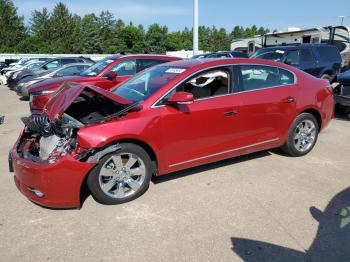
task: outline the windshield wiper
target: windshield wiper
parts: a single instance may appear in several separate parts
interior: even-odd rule
[[[138,111],[142,109],[142,107],[139,102],[134,102],[126,107],[122,110],[118,111],[118,112],[107,116],[100,119],[106,121],[113,118],[120,117],[126,115],[130,112]]]

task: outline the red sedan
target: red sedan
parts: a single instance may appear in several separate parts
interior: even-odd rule
[[[179,58],[160,55],[129,55],[125,56],[119,55],[115,55],[104,58],[77,76],[67,76],[45,80],[30,86],[28,91],[31,99],[30,105],[31,111],[41,111],[51,97],[59,88],[66,81],[84,84],[91,84],[99,87],[108,90],[125,81],[137,73],[145,69],[162,63],[179,60]]]
[[[111,92],[92,86],[79,84],[63,86],[48,103],[41,115],[33,115],[24,119],[25,127],[10,153],[10,168],[14,170],[16,186],[29,199],[44,206],[57,207],[80,207],[80,192],[87,188],[98,202],[105,204],[118,204],[132,200],[142,195],[147,189],[152,177],[220,160],[267,149],[280,147],[291,156],[303,156],[312,150],[317,140],[318,133],[326,127],[333,117],[334,102],[331,88],[328,83],[287,65],[265,60],[245,59],[223,59],[217,60],[190,60],[173,62],[157,66],[140,73]]]

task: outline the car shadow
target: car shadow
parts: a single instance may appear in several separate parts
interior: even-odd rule
[[[254,153],[246,155],[236,157],[224,160],[191,168],[168,174],[161,176],[153,177],[152,180],[153,183],[156,184],[183,177],[190,175],[192,175],[210,170],[219,168],[239,163],[248,161],[259,158],[266,157],[272,155],[269,151],[262,151],[260,152]]]
[[[319,224],[317,232],[313,242],[310,247],[302,252],[285,247],[260,241],[234,237],[231,238],[232,244],[232,249],[244,262],[296,262],[300,261],[311,262],[350,262],[350,187],[335,195],[323,212],[315,207],[310,207],[310,214]]]

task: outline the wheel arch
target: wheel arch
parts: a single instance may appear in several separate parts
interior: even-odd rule
[[[157,176],[158,174],[158,159],[156,154],[154,150],[150,145],[143,141],[138,139],[132,138],[121,138],[103,146],[103,147],[99,149],[106,149],[115,145],[123,143],[130,143],[138,145],[146,151],[150,157],[152,162],[152,170],[153,176]],[[85,200],[88,196],[89,194],[89,190],[87,184],[87,179],[91,171],[91,169],[85,176],[80,186],[80,200],[81,206]]]
[[[313,108],[308,108],[304,109],[304,110],[300,112],[300,114],[304,113],[308,113],[314,116],[316,119],[318,123],[319,131],[322,129],[322,118],[320,113],[317,109]]]

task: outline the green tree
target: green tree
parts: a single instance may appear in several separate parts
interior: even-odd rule
[[[172,32],[168,33],[167,39],[166,50],[169,51],[177,51],[182,49],[182,39],[181,32],[179,31],[175,32]]]
[[[73,45],[77,45],[77,41],[78,41],[76,32],[79,25],[77,25],[77,18],[70,13],[68,9],[64,4],[60,2],[55,6],[51,15],[50,21],[51,33],[51,41],[50,45],[51,49],[51,52],[58,53],[73,53],[75,49]]]
[[[23,17],[18,16],[16,8],[11,0],[0,0],[0,52],[12,52],[16,50],[16,45],[28,37],[27,31],[23,23]]]
[[[212,29],[212,50],[210,51],[216,51],[214,52],[220,51],[230,50],[230,40],[228,35],[225,29],[224,28],[220,28],[218,31],[214,26]]]
[[[237,25],[237,27],[236,25],[230,35],[231,40],[233,39],[237,39],[244,38],[245,36],[245,32],[243,27]]]
[[[143,27],[137,27],[135,26],[131,23],[127,24],[129,25],[123,27],[118,35],[120,38],[125,44],[126,50],[123,51],[134,53],[143,53],[144,51],[144,43],[143,45],[144,37],[144,32]]]
[[[193,46],[193,31],[185,27],[185,28],[182,32],[182,45],[181,49],[188,50],[192,50]]]
[[[151,53],[164,53],[166,50],[167,42],[168,28],[165,26],[160,26],[160,25],[156,23],[151,25],[150,26],[145,36],[145,48],[146,52]]]
[[[102,52],[102,48],[100,34],[99,27],[98,18],[94,13],[85,15],[81,21],[81,47],[82,53],[92,54],[96,53],[100,53]]]

